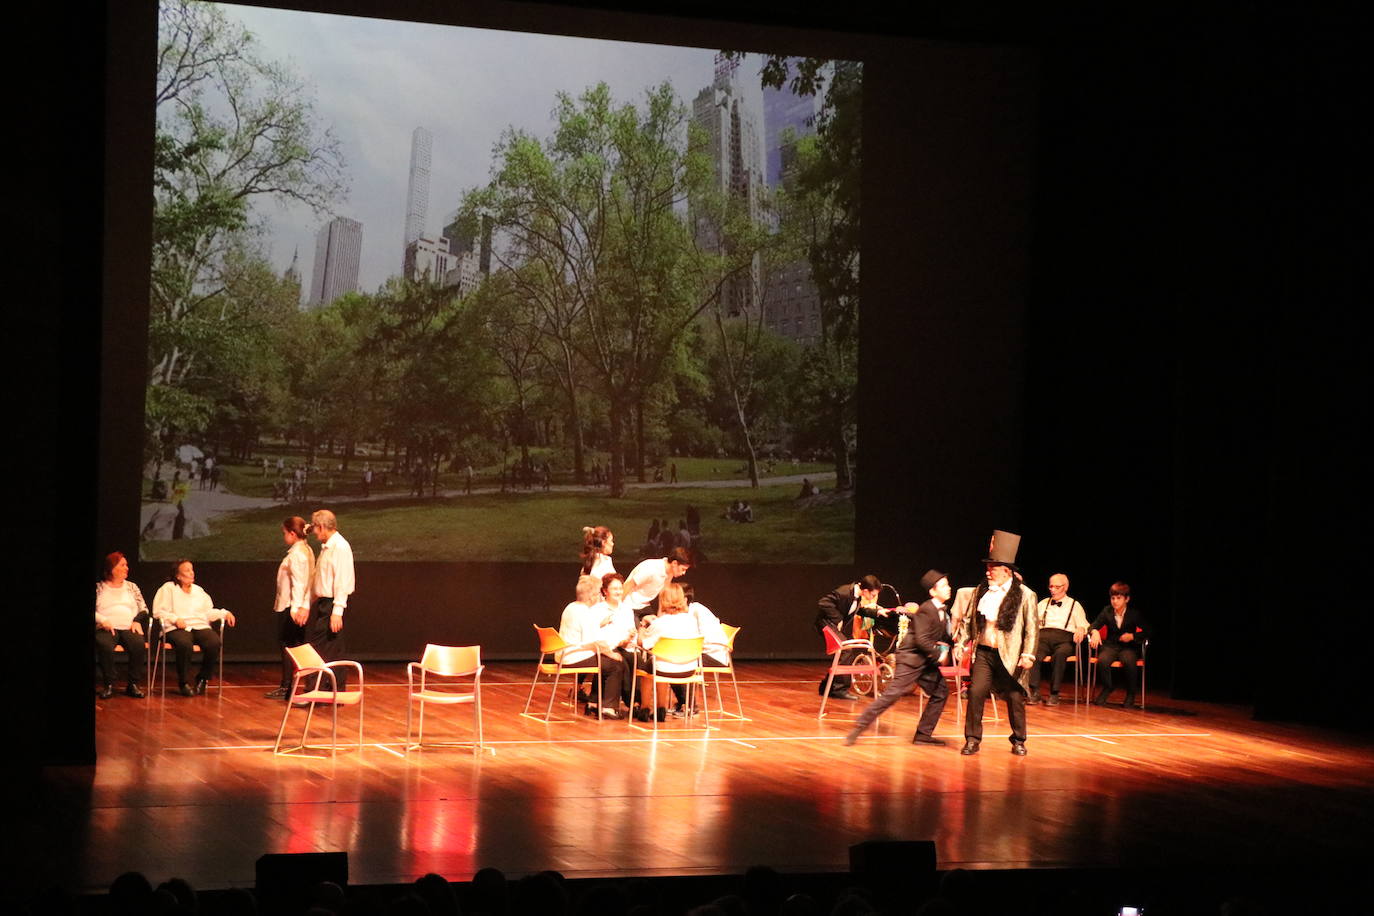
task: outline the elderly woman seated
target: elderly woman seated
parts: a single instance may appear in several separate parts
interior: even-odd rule
[[[129,660],[126,692],[129,697],[140,698],[145,696],[139,684],[145,665],[146,655],[143,625],[148,621],[148,611],[141,592],[136,584],[128,579],[129,565],[123,553],[115,551],[105,556],[103,577],[96,585],[95,628],[96,654],[102,677],[101,699],[109,699],[114,693],[116,645],[122,646]]]
[[[641,622],[638,644],[644,650],[650,650],[661,638],[697,638],[703,635],[696,615],[690,614],[682,586],[671,582],[659,593],[659,608],[657,616],[646,616]],[[673,697],[670,684],[658,683],[654,699],[654,713],[660,721],[664,720]],[[677,663],[658,661],[656,670],[661,674],[678,675],[696,670],[697,661]],[[641,670],[654,671],[654,661],[646,651],[640,654],[638,665]],[[647,722],[651,714],[642,701],[636,703],[635,718]]]
[[[164,637],[174,648],[181,695],[188,696],[205,692],[209,678],[218,662],[221,649],[221,636],[210,626],[213,621],[222,621],[229,626],[235,626],[235,616],[227,610],[216,609],[207,593],[194,582],[195,576],[192,561],[181,559],[173,564],[170,580],[161,586],[154,598],[153,615],[161,624]],[[190,660],[195,646],[201,647],[202,663],[193,687],[189,677]]]
[[[564,608],[558,634],[570,646],[561,652],[560,661],[564,667],[580,667],[592,664],[594,657],[599,666],[602,679],[602,717],[619,718],[618,706],[624,672],[624,665],[605,627],[606,608],[600,603],[602,580],[592,575],[580,575],[577,581],[576,599]],[[598,713],[594,692],[589,692],[585,713],[595,717]]]

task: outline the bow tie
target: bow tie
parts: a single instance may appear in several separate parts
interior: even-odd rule
[[[1062,605],[1062,600],[1051,600],[1050,604],[1057,607]]]

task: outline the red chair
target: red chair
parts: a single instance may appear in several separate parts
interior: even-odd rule
[[[577,676],[584,674],[596,675],[598,720],[603,720],[603,704],[601,671],[599,662],[600,656],[595,645],[583,646],[572,646],[562,639],[555,628],[541,627],[536,624],[535,628],[540,644],[540,657],[525,706],[520,715],[548,723],[559,721],[565,722],[574,721],[568,719],[556,720],[552,719],[552,709],[559,682],[564,675],[571,675],[574,694],[576,692]],[[542,718],[528,713],[540,676],[553,676],[546,716]],[[568,667],[561,660],[564,649],[588,648],[592,650],[591,663]],[[617,706],[620,698],[614,698]],[[546,658],[554,658],[547,663]]]
[[[818,719],[824,717],[831,687],[835,676],[839,674],[857,675],[865,675],[870,678],[876,692],[880,677],[875,649],[870,639],[865,638],[845,639],[830,625],[825,625],[822,630],[826,645],[826,652],[833,658],[822,693],[821,705],[818,714]],[[851,663],[841,663],[843,653],[852,649],[857,653]]]
[[[956,699],[956,725],[962,722],[964,697],[964,683],[968,678],[971,668],[973,656],[973,646],[969,645],[963,653],[961,662],[953,665],[940,666],[940,674],[952,682],[952,692]],[[988,695],[992,705],[994,723],[1000,721],[995,693]],[[918,708],[923,711],[925,703],[925,694],[918,690],[919,698]]]

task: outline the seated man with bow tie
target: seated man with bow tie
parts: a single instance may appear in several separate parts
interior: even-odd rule
[[[1039,687],[1041,672],[1041,660],[1048,656],[1052,656],[1052,677],[1047,705],[1057,705],[1066,662],[1087,633],[1087,623],[1084,609],[1078,601],[1068,596],[1069,578],[1061,572],[1051,576],[1048,583],[1050,596],[1040,601],[1037,608],[1039,631],[1036,653],[1037,663],[1031,668],[1028,683],[1028,704],[1042,703]]]

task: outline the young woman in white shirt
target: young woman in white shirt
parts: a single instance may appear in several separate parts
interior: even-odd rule
[[[307,541],[307,524],[301,516],[291,516],[282,522],[282,538],[288,549],[277,570],[274,606],[278,620],[278,641],[282,648],[282,671],[279,686],[264,695],[270,699],[284,699],[288,696],[295,669],[285,651],[288,647],[300,646],[306,642],[305,625],[309,618],[311,597],[310,589],[316,559]]]
[[[193,564],[187,559],[179,559],[173,564],[170,580],[159,589],[154,598],[153,613],[163,628],[163,638],[173,646],[181,695],[204,694],[209,679],[218,663],[221,647],[220,635],[210,626],[213,621],[222,621],[230,627],[237,623],[232,612],[215,608],[208,594],[196,584]],[[189,677],[191,656],[195,645],[201,647],[202,663],[193,687]]]
[[[582,561],[581,575],[591,575],[601,582],[608,575],[616,573],[611,556],[614,549],[614,536],[610,529],[604,526],[583,527],[584,541],[581,555]]]

